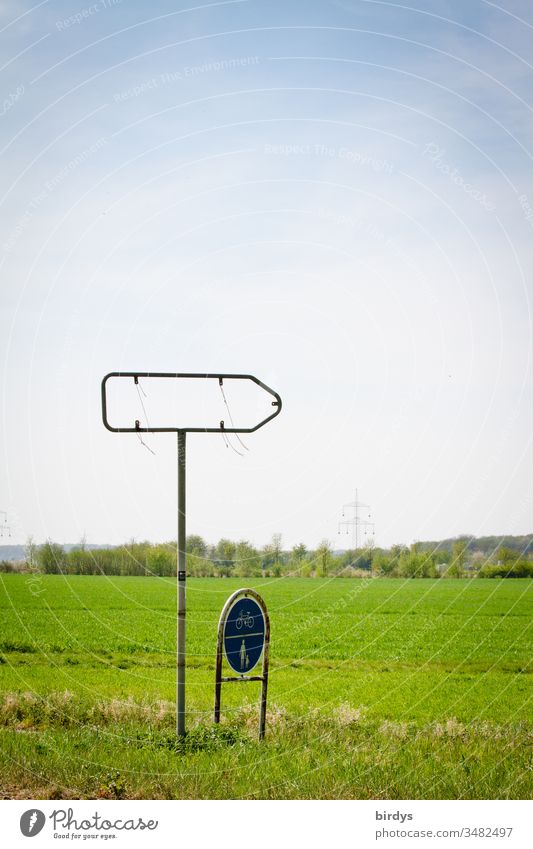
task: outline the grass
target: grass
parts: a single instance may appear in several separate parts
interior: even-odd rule
[[[532,790],[531,726],[532,582],[527,580],[324,580],[286,579],[249,582],[265,597],[272,621],[271,668],[266,742],[256,742],[259,684],[223,685],[223,725],[211,726],[216,630],[220,610],[227,596],[245,580],[191,579],[188,583],[188,636],[187,706],[190,732],[185,744],[176,745],[174,733],[175,661],[175,581],[165,579],[5,575],[0,585],[0,793],[5,797],[54,798],[530,798]]]

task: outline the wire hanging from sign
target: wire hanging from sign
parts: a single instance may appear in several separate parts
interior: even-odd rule
[[[235,426],[231,412],[224,390],[223,385],[223,379],[221,376],[219,379],[219,385],[224,403],[227,409],[229,418],[233,429],[235,429]],[[238,441],[245,450],[249,452],[249,449],[244,443],[237,432],[235,435]],[[234,449],[240,456],[244,456],[239,452],[235,449]],[[228,443],[231,444],[228,439]]]
[[[237,449],[230,441],[228,437],[224,431],[222,429],[221,434],[226,448],[230,448],[237,454],[242,457],[245,455]]]
[[[145,407],[141,393],[141,390],[145,398],[148,398],[147,394],[141,384],[138,377],[135,377],[134,380],[141,406],[148,428],[150,427],[148,416]],[[143,440],[139,432],[137,435],[140,442],[142,446],[143,446],[155,456],[156,452]]]

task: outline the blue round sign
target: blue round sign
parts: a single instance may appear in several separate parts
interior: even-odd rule
[[[240,674],[246,674],[254,668],[260,659],[263,650],[265,639],[265,621],[261,606],[252,598],[243,596],[237,599],[229,611],[224,628],[224,650],[228,663],[234,671]]]

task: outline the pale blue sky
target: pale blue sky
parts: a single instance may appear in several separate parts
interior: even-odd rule
[[[0,509],[8,509],[17,542],[28,537],[117,543],[127,538],[170,539],[175,533],[175,438],[153,436],[154,457],[133,436],[109,434],[100,423],[99,382],[111,370],[252,372],[281,393],[285,408],[277,420],[247,440],[250,451],[244,458],[225,448],[219,436],[189,436],[189,530],[214,541],[223,535],[262,543],[279,530],[286,545],[329,538],[336,546],[340,509],[356,488],[373,509],[378,545],[468,533],[525,533],[532,529],[531,275],[533,233],[531,3],[445,2],[239,2],[200,4],[110,2],[29,4],[0,2],[0,34],[2,74],[0,204],[0,363],[2,370],[2,452],[0,456]]]

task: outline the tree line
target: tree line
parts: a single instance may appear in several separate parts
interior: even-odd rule
[[[415,542],[411,546],[395,545],[388,549],[372,547],[336,553],[326,539],[311,551],[303,542],[287,550],[283,550],[281,534],[274,534],[270,542],[259,549],[247,540],[233,541],[222,537],[215,546],[208,544],[201,536],[192,534],[186,538],[187,572],[191,577],[240,577],[244,578],[289,576],[314,578],[335,577],[459,578],[468,577],[533,577],[533,563],[530,555],[501,545],[488,554],[473,549],[469,540],[461,538],[454,541],[450,548],[428,547],[427,543]],[[120,547],[88,548],[84,541],[67,552],[60,544],[49,540],[38,546],[30,539],[25,547],[26,559],[19,563],[0,561],[0,572],[37,572],[45,574],[132,576],[145,576],[176,577],[176,541],[157,544],[132,540]]]

